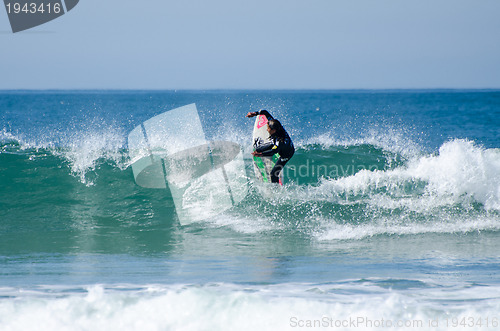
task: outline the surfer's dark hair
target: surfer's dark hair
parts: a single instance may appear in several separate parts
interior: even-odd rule
[[[269,127],[273,130],[280,131],[284,130],[281,124],[278,120],[272,119],[268,122]]]
[[[275,119],[272,119],[268,121],[269,128],[276,131],[273,135],[274,135],[278,137],[284,137],[286,134],[286,132],[283,127],[279,121]]]

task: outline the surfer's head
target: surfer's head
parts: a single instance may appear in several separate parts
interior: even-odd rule
[[[279,134],[284,130],[281,124],[278,120],[274,119],[268,121],[268,126],[267,130],[271,136],[277,133]]]

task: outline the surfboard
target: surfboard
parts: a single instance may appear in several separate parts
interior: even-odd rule
[[[277,154],[272,155],[274,156],[253,157],[254,170],[257,178],[260,182],[271,183],[271,171],[279,158]],[[269,142],[271,138],[267,131],[267,127],[268,121],[266,115],[257,115],[254,125],[252,140],[253,145],[254,149],[260,145],[264,143]],[[283,186],[283,170],[280,174],[279,182]]]

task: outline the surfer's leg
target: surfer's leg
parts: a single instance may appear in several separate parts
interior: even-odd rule
[[[271,182],[274,183],[279,183],[279,177],[281,172],[285,165],[288,161],[288,159],[285,161],[281,158],[280,157],[271,171]]]

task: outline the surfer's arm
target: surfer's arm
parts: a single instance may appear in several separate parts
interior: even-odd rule
[[[277,147],[273,142],[269,142],[269,143],[262,144],[258,146],[254,151],[260,154],[259,156],[271,156],[279,151]]]
[[[268,120],[275,119],[272,116],[268,111],[263,109],[257,112],[251,112],[247,113],[246,117],[250,117],[249,118],[259,115],[265,115]]]
[[[263,109],[256,113],[259,115],[265,115],[268,120],[270,120],[274,119],[273,117],[267,110]]]

